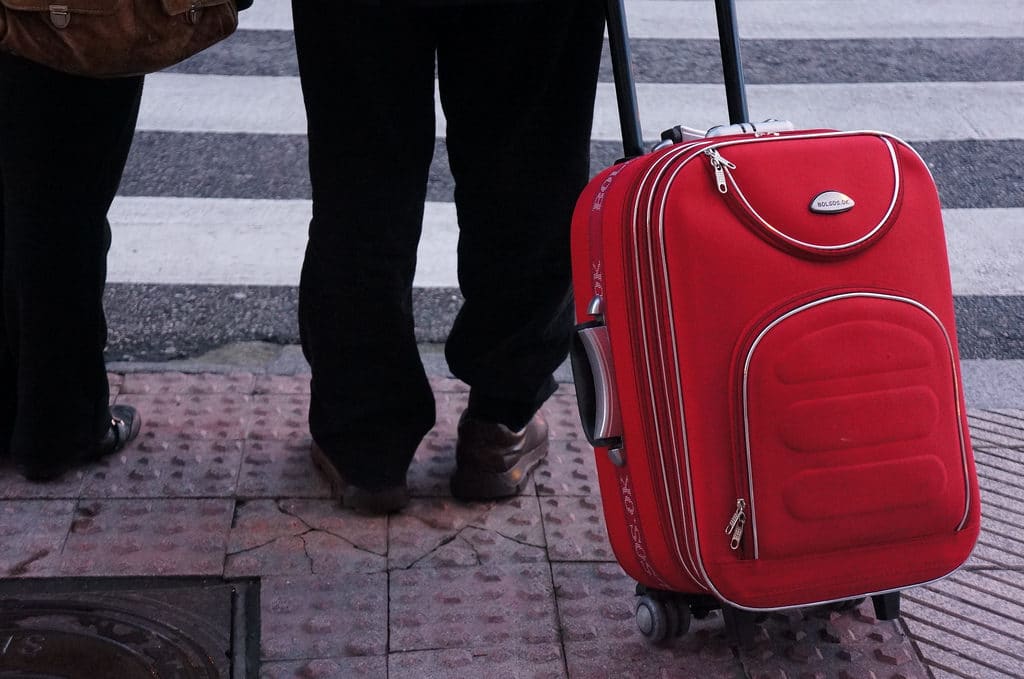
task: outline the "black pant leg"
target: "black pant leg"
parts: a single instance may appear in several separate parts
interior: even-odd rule
[[[434,399],[416,347],[412,309],[412,286],[429,168],[434,146],[434,46],[431,28],[420,10],[371,6],[336,0],[294,0],[293,9],[296,42],[307,114],[313,210],[300,284],[299,319],[303,351],[312,368],[311,434],[351,481],[366,488],[402,482],[414,451],[435,420]]]
[[[552,373],[566,359],[572,329],[572,309],[569,240],[571,216],[576,200],[589,177],[589,143],[603,30],[603,3],[586,0],[547,0],[540,2],[465,8],[443,37],[439,51],[440,90],[448,124],[447,138],[460,226],[458,261],[460,286],[465,300],[445,347],[453,373],[472,387],[471,410],[477,415],[515,426],[524,424],[556,387]]]
[[[10,453],[17,459],[39,467],[90,449],[109,428],[108,389],[103,353],[106,341],[106,326],[102,303],[110,234],[106,215],[118,187],[134,131],[143,83],[142,77],[102,80],[67,75],[0,53],[0,177],[3,189],[3,223],[2,320],[4,375],[14,374],[16,410],[11,426]]]

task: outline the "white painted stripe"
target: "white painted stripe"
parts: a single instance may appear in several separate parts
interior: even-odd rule
[[[831,0],[738,0],[737,9],[741,38],[873,38],[1024,37],[1024,5],[1018,0],[902,0],[853,0],[846,2]],[[718,37],[713,3],[708,0],[626,0],[627,20],[632,38],[687,38],[712,39]],[[292,30],[291,0],[255,0],[254,6],[241,14],[240,24],[243,29],[264,30]]]
[[[257,285],[297,285],[311,216],[311,202],[307,200],[268,200],[125,197],[118,196],[108,214],[114,235],[108,259],[108,281],[124,283]],[[418,287],[456,286],[455,255],[458,233],[454,205],[447,203],[427,203],[424,220],[424,234],[418,252],[418,266],[414,283]]]
[[[841,39],[1024,37],[1024,4],[1018,0],[901,0],[852,0],[848,2],[828,0],[737,0],[737,18],[741,38],[774,39]],[[691,38],[714,39],[718,36],[713,2],[695,0],[681,2],[674,0],[626,0],[628,30],[633,38]]]
[[[131,283],[297,285],[312,205],[306,200],[263,200],[117,197],[109,215],[115,235],[109,258],[109,281]],[[965,209],[944,211],[954,293],[961,295],[1024,295],[1024,208],[1020,209]],[[454,204],[427,202],[415,283],[416,287],[457,287],[455,250],[458,232]]]
[[[1024,82],[895,83],[758,85],[748,86],[749,108],[753,121],[771,117],[789,119],[801,127],[832,127],[842,129],[880,129],[916,141],[956,139],[1005,139],[1022,137],[1024,114]],[[138,129],[183,132],[217,132],[267,134],[305,134],[306,124],[299,80],[295,77],[229,76],[159,73],[147,79]],[[680,123],[703,129],[726,121],[724,87],[719,85],[669,84],[639,84],[638,97],[646,138],[657,139],[662,130]],[[619,129],[613,84],[599,85],[593,139],[618,140]],[[438,137],[444,135],[444,120],[439,103],[436,107]]]

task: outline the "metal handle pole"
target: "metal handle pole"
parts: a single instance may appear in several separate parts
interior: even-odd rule
[[[627,159],[645,154],[634,80],[631,67],[631,55],[623,0],[607,0],[606,9],[609,44],[624,151]]]
[[[736,18],[734,0],[716,0],[716,10],[725,83],[730,123],[735,124],[749,122],[744,79],[739,46],[738,25]]]

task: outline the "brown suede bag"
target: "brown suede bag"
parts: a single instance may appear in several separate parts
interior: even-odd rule
[[[235,0],[0,0],[0,49],[63,72],[94,77],[114,77],[151,73],[180,62],[232,34],[238,26],[238,12]]]

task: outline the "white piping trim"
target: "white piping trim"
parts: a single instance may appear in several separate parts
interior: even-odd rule
[[[825,304],[846,299],[865,298],[899,302],[911,305],[926,313],[942,331],[947,347],[952,374],[954,391],[953,395],[957,413],[957,428],[960,446],[960,453],[964,478],[968,480],[967,455],[959,404],[959,384],[956,373],[955,356],[949,334],[939,317],[925,305],[910,298],[887,294],[864,292],[853,292],[823,298],[789,311],[767,325],[756,337],[748,351],[743,370],[743,416],[745,452],[747,471],[749,502],[751,513],[750,521],[753,546],[753,559],[759,559],[759,541],[757,529],[757,513],[755,502],[749,416],[749,369],[754,354],[760,342],[776,327],[783,322],[803,312]],[[965,486],[965,511],[956,531],[962,530],[967,520],[972,500],[969,479]]]
[[[800,247],[818,251],[831,252],[852,248],[872,238],[886,223],[890,218],[897,204],[901,183],[901,178],[897,156],[892,144],[887,138],[878,138],[886,145],[891,158],[894,176],[894,183],[892,199],[883,217],[874,227],[858,238],[850,242],[833,245],[821,245],[803,241],[787,234],[767,221],[753,206],[744,194],[737,181],[728,167],[723,165],[722,169],[725,175],[731,183],[737,195],[749,213],[765,228],[785,241]]]

